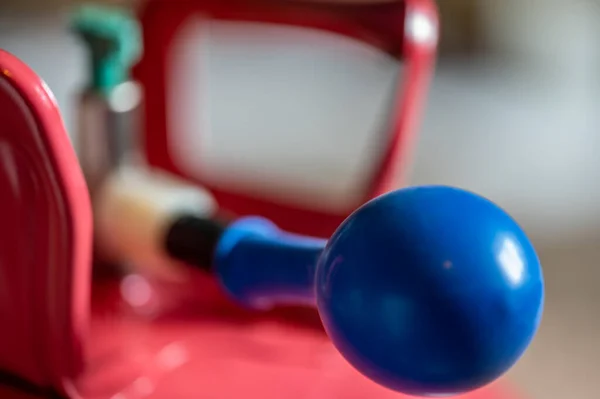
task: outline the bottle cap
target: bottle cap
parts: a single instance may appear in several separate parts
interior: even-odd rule
[[[122,8],[107,6],[92,6],[88,5],[80,8],[73,15],[71,24],[72,28],[84,41],[88,49],[90,58],[89,64],[91,69],[91,88],[105,94],[113,88],[128,79],[131,67],[141,55],[142,50],[141,31],[138,21],[130,12]]]

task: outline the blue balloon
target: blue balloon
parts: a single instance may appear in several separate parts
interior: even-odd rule
[[[395,390],[414,395],[457,394],[476,389],[498,378],[514,364],[528,347],[539,325],[543,308],[544,286],[540,263],[533,247],[526,235],[513,219],[492,202],[467,191],[448,187],[429,186],[401,190],[379,197],[359,209],[342,224],[330,240],[321,257],[316,272],[316,289],[317,305],[326,331],[337,348],[348,361],[362,373],[380,384]]]
[[[524,232],[510,216],[492,202],[467,191],[443,186],[426,186],[399,190],[372,200],[351,214],[328,241],[289,234],[280,230],[270,222],[261,218],[241,219],[226,230],[216,250],[215,271],[225,290],[243,305],[254,307],[267,307],[286,302],[316,304],[326,331],[339,352],[359,371],[374,381],[393,390],[414,395],[458,394],[476,389],[500,377],[515,363],[527,348],[539,325],[543,308],[544,286],[540,263],[532,245]]]

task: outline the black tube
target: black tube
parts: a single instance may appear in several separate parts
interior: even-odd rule
[[[173,258],[205,271],[211,271],[214,254],[217,244],[226,227],[226,223],[216,219],[203,218],[195,215],[183,215],[175,219],[175,221],[168,230],[164,241],[165,251]]]

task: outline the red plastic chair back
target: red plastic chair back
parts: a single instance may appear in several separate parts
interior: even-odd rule
[[[11,55],[0,50],[0,326],[0,370],[14,375],[42,387],[61,391],[81,372],[83,365],[83,340],[87,333],[89,310],[91,224],[91,210],[85,183],[53,97],[42,80],[24,64]]]

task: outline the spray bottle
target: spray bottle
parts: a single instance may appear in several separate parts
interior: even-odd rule
[[[85,43],[88,53],[89,82],[81,94],[79,100],[79,131],[75,142],[82,167],[92,198],[108,174],[118,168],[131,153],[135,152],[138,127],[138,113],[142,100],[141,87],[129,77],[131,68],[141,55],[141,30],[136,18],[124,9],[113,7],[83,6],[73,15],[72,29]]]

